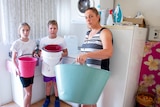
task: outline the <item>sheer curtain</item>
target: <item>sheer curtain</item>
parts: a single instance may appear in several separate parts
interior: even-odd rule
[[[71,30],[71,16],[72,18],[70,9],[71,5],[71,0],[56,0],[57,10],[57,19],[59,27],[59,28],[58,32],[60,36],[62,36],[70,34]]]
[[[0,85],[1,89],[0,94],[0,106],[3,104],[8,103],[12,100],[12,96],[11,85],[10,77],[6,69],[6,60],[8,57],[9,48],[10,44],[12,44],[13,41],[19,38],[18,35],[18,29],[19,23],[23,22],[27,22],[31,27],[31,29],[30,38],[36,40],[44,36],[48,35],[47,24],[49,20],[53,19],[57,19],[57,5],[55,1],[56,0],[0,0],[0,47],[1,51],[0,56],[0,64],[1,68],[0,75]],[[5,83],[3,82],[4,80],[5,82]],[[6,94],[7,92],[7,96]]]
[[[11,43],[15,40],[18,39],[18,29],[19,23],[23,22],[27,22],[31,27],[31,31],[30,36],[31,39],[36,40],[48,34],[47,27],[47,22],[52,19],[57,19],[57,15],[56,4],[55,0],[0,0],[0,26],[1,24],[0,31],[0,42],[2,42],[6,44]]]

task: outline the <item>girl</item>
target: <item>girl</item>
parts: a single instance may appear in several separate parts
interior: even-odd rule
[[[20,38],[13,42],[13,43],[10,50],[12,51],[12,60],[16,73],[16,75],[20,76],[20,80],[23,86],[24,92],[25,92],[24,101],[24,107],[30,107],[31,105],[32,91],[32,87],[34,76],[32,77],[22,77],[19,70],[17,60],[18,57],[28,54],[26,55],[32,55],[34,51],[34,50],[36,47],[36,43],[33,41],[29,39],[30,27],[27,23],[24,22],[19,25],[18,32],[20,36]]]

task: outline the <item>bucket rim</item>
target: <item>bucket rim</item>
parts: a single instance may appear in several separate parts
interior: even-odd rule
[[[52,45],[47,45],[42,48],[42,50],[43,50],[47,52],[58,52],[62,51],[62,47],[60,45],[54,44],[50,44]],[[53,48],[58,47],[58,49],[53,50],[49,50],[45,49],[48,47],[53,47],[51,48],[55,47]]]
[[[68,67],[69,66],[73,66],[81,68],[82,67],[86,69],[90,69],[92,73],[93,72],[98,70],[99,73],[99,71],[103,72],[106,72],[110,74],[111,73],[110,70],[101,69],[92,67],[86,65],[82,65],[73,63],[71,64],[59,64],[55,66],[56,68],[60,67],[64,67],[64,66]]]
[[[24,63],[25,62],[36,62],[38,59],[34,57],[26,56],[22,56],[18,58],[18,61],[22,61],[23,60]],[[28,61],[26,60],[24,60],[23,59],[25,58],[32,59]]]

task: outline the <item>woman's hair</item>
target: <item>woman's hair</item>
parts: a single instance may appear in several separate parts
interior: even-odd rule
[[[18,29],[18,33],[21,38],[20,32],[19,34],[21,28],[24,26],[28,26],[28,27],[30,31],[30,25],[28,23],[24,22],[22,23],[20,23]]]
[[[50,20],[48,23],[48,28],[49,26],[49,25],[53,25],[57,26],[58,29],[58,25],[56,20]]]
[[[91,8],[87,8],[85,11],[89,10],[93,11],[96,15],[100,15],[99,14],[98,10],[94,7],[89,7]]]
[[[97,15],[100,15],[98,11],[95,7],[89,7],[91,8],[87,8],[85,11],[85,12],[89,10],[90,10]],[[100,19],[99,17],[99,21],[100,23]]]

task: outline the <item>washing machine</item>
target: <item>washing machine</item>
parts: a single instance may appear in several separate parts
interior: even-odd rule
[[[74,23],[85,23],[84,13],[86,9],[90,7],[94,7],[98,9],[97,10],[101,11],[99,10],[109,9],[113,9],[114,0],[71,0],[71,22]]]

